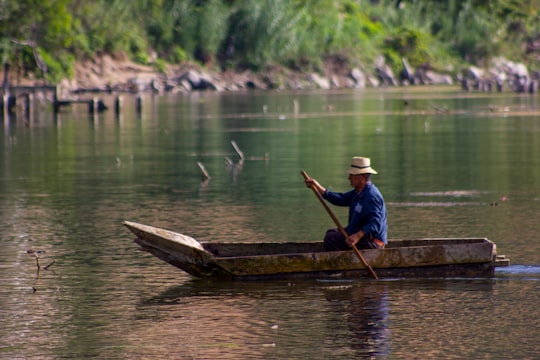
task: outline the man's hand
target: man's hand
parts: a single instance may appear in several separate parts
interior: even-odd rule
[[[318,193],[322,196],[325,192],[327,190],[319,184],[318,181],[313,178],[309,177],[305,179],[305,183],[307,187],[316,189]]]
[[[346,243],[352,248],[360,239],[364,237],[365,233],[362,230],[358,232],[350,235],[349,235],[347,239],[346,238]]]

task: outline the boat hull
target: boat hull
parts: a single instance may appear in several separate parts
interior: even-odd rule
[[[232,280],[252,280],[268,278],[348,278],[369,277],[368,271],[353,251],[324,252],[322,242],[281,243],[200,243],[193,239],[181,234],[145,225],[129,222],[123,222],[137,237],[135,241],[141,248],[164,261],[185,271],[195,277],[227,279]],[[367,262],[376,272],[379,277],[433,277],[492,276],[496,266],[506,266],[510,262],[502,256],[496,256],[496,244],[484,238],[468,238],[466,239],[422,239],[390,241],[385,249],[376,249],[362,250],[362,254]]]

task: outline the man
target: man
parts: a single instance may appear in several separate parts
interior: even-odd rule
[[[312,178],[308,178],[304,181],[308,187],[313,187],[329,202],[338,206],[349,206],[349,222],[345,230],[348,235],[346,239],[337,228],[327,230],[324,240],[325,251],[349,250],[354,244],[360,249],[368,249],[383,248],[387,242],[387,213],[383,197],[378,189],[371,181],[371,174],[378,174],[370,165],[370,159],[363,157],[353,157],[349,170],[349,182],[354,189],[344,193],[340,193],[329,191]]]

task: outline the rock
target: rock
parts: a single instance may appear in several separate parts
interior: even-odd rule
[[[439,85],[449,85],[453,84],[453,82],[451,76],[442,74],[439,74],[432,71],[426,71],[425,76],[426,79],[428,84]]]
[[[181,81],[186,80],[190,85],[192,89],[197,89],[200,87],[201,79],[199,73],[193,70],[189,70],[181,76],[179,80]]]
[[[330,83],[327,79],[322,77],[315,73],[311,73],[308,77],[308,81],[315,84],[315,86],[321,89],[327,90],[330,89]]]
[[[254,81],[250,80],[249,79],[246,83],[246,87],[249,89],[257,89],[257,85]]]
[[[499,87],[501,82],[507,81],[510,88],[511,89],[516,92],[531,92],[531,86],[533,90],[535,85],[531,85],[531,76],[530,78],[529,72],[525,64],[521,63],[515,63],[500,57],[493,60],[490,72],[491,76]]]
[[[531,80],[529,84],[529,88],[528,89],[529,93],[533,94],[537,92],[538,84],[536,80]]]
[[[186,79],[181,79],[179,84],[178,84],[180,88],[188,92],[190,92],[194,89],[193,88],[190,82]]]
[[[217,80],[214,79],[207,73],[202,72],[200,77],[199,90],[206,90],[223,91],[224,86],[220,84]]]
[[[178,83],[182,85],[185,89],[194,90],[206,90],[223,91],[224,86],[214,79],[212,77],[210,74],[202,71],[198,71],[191,69],[183,74],[177,78]]]
[[[529,73],[527,68],[525,64],[521,63],[516,63],[512,70],[513,74],[517,77],[524,78],[529,78]]]
[[[413,68],[411,67],[406,58],[402,58],[402,63],[403,69],[401,75],[401,79],[402,81],[406,81],[411,84],[415,84],[415,72]]]
[[[471,79],[475,81],[479,81],[483,78],[484,74],[483,70],[478,68],[474,66],[470,66],[470,67],[466,69],[464,74],[465,76],[466,77]]]
[[[520,93],[525,92],[529,89],[529,85],[530,81],[529,73],[527,67],[521,63],[513,64],[513,66],[509,66],[508,74],[509,78],[510,85],[513,90]]]
[[[473,90],[480,90],[484,88],[483,84],[485,83],[485,78],[483,70],[474,66],[470,66],[463,71],[462,84],[462,88],[467,91]]]
[[[136,93],[143,91],[145,91],[147,87],[147,84],[141,79],[137,77],[131,79],[129,79],[127,83],[127,87],[131,92]]]
[[[330,79],[330,86],[333,88],[339,88],[341,87],[341,83],[339,77],[335,75],[332,75]]]
[[[358,83],[351,78],[349,77],[348,76],[345,80],[345,85],[343,85],[347,88],[365,88],[365,81],[363,87],[358,84],[360,83]]]
[[[396,86],[397,82],[394,76],[392,69],[386,64],[383,56],[379,56],[376,62],[375,67],[375,74],[379,79],[383,86],[384,85]]]
[[[367,81],[365,73],[361,70],[357,68],[353,68],[350,72],[350,77],[354,82],[354,87],[359,88],[364,88],[366,87],[366,83]]]
[[[367,80],[369,84],[369,85],[375,88],[379,87],[380,85],[380,83],[378,79],[374,76],[369,75],[367,76]]]

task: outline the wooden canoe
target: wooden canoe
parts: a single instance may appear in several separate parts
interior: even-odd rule
[[[137,223],[125,221],[124,225],[136,235],[135,242],[145,251],[195,277],[202,278],[217,278],[233,280],[250,280],[268,278],[356,278],[369,275],[368,271],[353,251],[324,252],[322,241],[314,242],[237,243],[201,243],[191,237],[171,231]],[[496,244],[485,238],[431,238],[427,239],[393,240],[383,249],[362,250],[362,254],[367,262],[376,272],[379,277],[444,277],[467,276],[492,276],[496,266],[509,266],[509,260],[503,255],[496,255]]]

